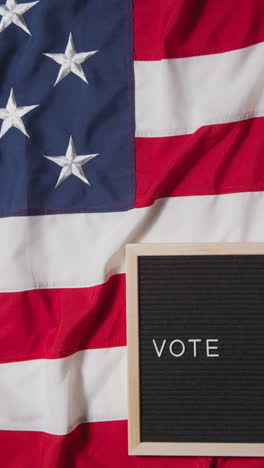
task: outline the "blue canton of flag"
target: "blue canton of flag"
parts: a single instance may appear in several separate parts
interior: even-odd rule
[[[6,0],[0,7],[0,64],[0,183],[1,189],[0,216],[34,215],[60,213],[126,210],[133,207],[135,192],[134,165],[134,103],[132,47],[132,15],[126,0],[81,0],[73,2],[64,0],[44,0],[20,3],[14,0]]]

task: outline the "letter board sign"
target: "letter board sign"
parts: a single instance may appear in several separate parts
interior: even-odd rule
[[[224,244],[127,244],[127,330],[128,352],[128,396],[129,408],[128,429],[129,451],[130,455],[155,455],[264,456],[264,243]]]

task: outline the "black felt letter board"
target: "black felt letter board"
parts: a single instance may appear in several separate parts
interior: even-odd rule
[[[264,255],[258,255],[174,255],[170,256],[142,256],[138,257],[139,293],[139,314],[140,430],[142,442],[259,442],[264,442]]]

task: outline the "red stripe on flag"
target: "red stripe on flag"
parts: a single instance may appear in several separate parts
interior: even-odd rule
[[[104,348],[126,345],[125,316],[125,275],[114,275],[104,284],[98,286],[80,289],[52,289],[0,294],[0,308],[1,312],[0,321],[1,336],[0,345],[0,363],[7,362],[46,358],[57,358],[64,357],[77,351],[90,348]]]
[[[218,194],[264,190],[264,118],[258,118],[239,122],[201,127],[194,134],[170,137],[156,138],[136,138],[136,174],[137,186],[135,207],[150,206],[157,198],[181,196]]]
[[[69,434],[64,436],[56,436],[43,433],[33,432],[2,431],[0,436],[1,440],[1,465],[5,468],[23,467],[28,468],[51,468],[55,467],[72,468],[108,468],[112,467],[119,468],[243,468],[263,468],[262,459],[254,458],[232,458],[190,457],[139,457],[127,455],[127,421],[115,421],[86,424],[82,424]]]
[[[207,0],[203,1],[191,0],[161,0],[134,0],[134,60],[158,60],[164,58],[171,58],[218,53],[245,47],[264,40],[264,0],[240,0],[239,2],[227,0]]]

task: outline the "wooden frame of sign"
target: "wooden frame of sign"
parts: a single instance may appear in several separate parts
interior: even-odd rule
[[[126,249],[126,272],[127,329],[128,363],[128,447],[129,455],[136,455],[205,456],[264,456],[264,443],[246,443],[182,442],[142,442],[140,435],[140,413],[139,344],[139,304],[138,281],[138,256],[195,255],[264,255],[264,243],[200,243],[194,244],[190,243],[174,244],[127,244]]]

